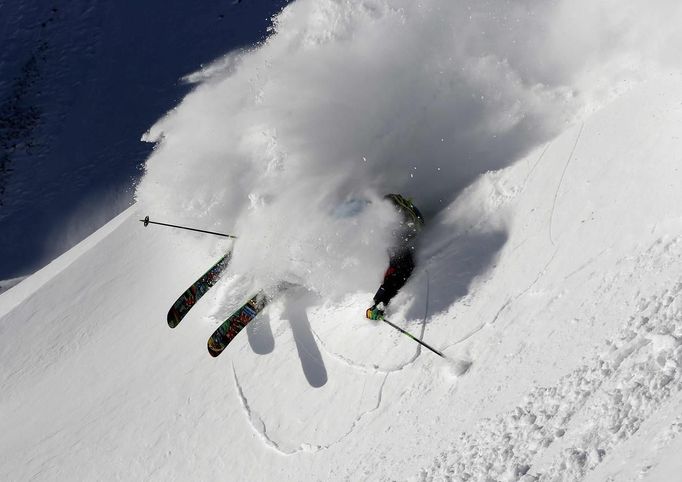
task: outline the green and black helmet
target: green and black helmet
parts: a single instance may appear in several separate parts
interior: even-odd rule
[[[416,231],[420,231],[425,222],[423,216],[416,206],[412,203],[411,199],[403,197],[401,194],[392,194],[384,195],[384,198],[391,201],[396,206],[403,217],[406,225]]]

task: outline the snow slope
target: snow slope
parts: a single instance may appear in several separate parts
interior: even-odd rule
[[[474,366],[461,378],[453,377],[447,364],[385,326],[369,323],[360,316],[370,292],[351,294],[342,303],[325,303],[302,291],[289,294],[271,308],[218,359],[208,357],[204,343],[217,322],[209,314],[230,311],[220,304],[220,290],[237,289],[229,277],[200,303],[174,332],[168,329],[163,318],[175,295],[225,249],[209,239],[141,227],[132,207],[107,236],[86,240],[77,247],[77,256],[2,317],[1,474],[3,480],[126,479],[177,480],[220,478],[231,480],[415,479],[532,480],[633,480],[643,475],[659,481],[681,469],[677,456],[682,357],[679,268],[682,235],[677,180],[682,141],[676,128],[682,120],[682,79],[677,75],[646,83],[506,169],[486,174],[469,188],[435,222],[421,268],[397,303],[394,319],[453,357],[471,357]],[[4,306],[11,305],[16,293],[32,277],[0,296]]]
[[[675,480],[679,473],[682,342],[679,260],[682,253],[679,181],[682,146],[682,73],[663,61],[674,44],[664,10],[622,9],[604,28],[601,6],[591,9],[568,41],[541,36],[543,22],[514,8],[430,1],[420,3],[296,1],[279,17],[277,33],[255,52],[231,56],[196,74],[204,82],[148,134],[158,143],[138,192],[139,203],[40,271],[0,295],[0,480],[525,480]],[[384,269],[388,214],[378,195],[388,189],[410,191],[429,216],[417,271],[391,306],[390,318],[456,360],[472,360],[468,373],[457,377],[450,364],[385,325],[367,321],[362,316]],[[239,234],[230,270],[174,331],[163,319],[173,300],[233,243],[139,223],[145,213]],[[297,280],[302,287],[285,292],[215,360],[206,353],[206,340],[219,322],[256,287],[282,278]],[[453,62],[441,62],[453,39],[435,29],[459,17],[463,7],[472,12]],[[332,207],[355,196],[375,201],[356,217],[335,217]],[[541,18],[569,32],[575,12],[561,1]],[[569,54],[564,65],[552,64],[555,52],[590,51],[595,35],[605,46],[584,64]],[[433,29],[434,51],[405,48]],[[358,86],[388,97],[374,104]],[[652,18],[661,21],[657,36],[644,28]],[[452,82],[430,82],[441,68]],[[529,47],[549,64],[527,60]],[[389,32],[401,32],[400,43],[386,42]],[[571,84],[550,75],[558,68]],[[433,192],[418,198],[433,178]],[[455,121],[467,113],[470,124]]]

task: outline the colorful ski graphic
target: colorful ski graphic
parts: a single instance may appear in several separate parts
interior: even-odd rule
[[[170,328],[175,328],[182,320],[189,311],[218,280],[223,271],[227,268],[233,252],[230,250],[204,274],[185,291],[175,302],[170,309],[167,316],[167,321]]]
[[[265,307],[269,300],[263,291],[260,291],[250,299],[221,324],[210,337],[207,344],[210,355],[216,358],[247,324],[253,320]]]

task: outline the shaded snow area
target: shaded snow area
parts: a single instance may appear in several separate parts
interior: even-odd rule
[[[682,469],[682,280],[682,197],[679,186],[682,152],[682,73],[678,69],[680,9],[673,1],[623,5],[615,2],[498,3],[298,0],[282,11],[267,42],[249,52],[233,53],[189,77],[197,88],[145,136],[156,144],[137,192],[137,204],[38,272],[0,295],[0,480],[160,480],[660,481],[679,480]],[[427,217],[414,275],[389,307],[388,318],[449,356],[443,360],[385,324],[365,320],[364,313],[385,269],[393,213],[380,196],[395,190],[411,196]],[[257,289],[283,281],[297,285],[280,294],[216,359],[207,355],[206,342],[219,323]],[[177,296],[231,247],[233,263],[176,329],[169,329],[164,317]],[[237,234],[235,242],[138,222],[144,217]]]
[[[0,293],[1,293],[16,285],[24,279],[26,279],[22,277],[18,277],[20,278],[14,278],[7,280],[0,281]]]
[[[156,119],[173,107],[191,88],[180,78],[229,51],[263,40],[271,16],[288,2],[284,0],[221,1],[201,5],[181,0],[147,0],[143,2],[110,2],[99,0],[50,1],[0,0],[0,177],[0,279],[30,274],[80,241],[130,205],[134,194],[133,181],[140,178],[142,164],[152,148],[139,138]]]

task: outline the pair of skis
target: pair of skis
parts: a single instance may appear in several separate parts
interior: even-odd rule
[[[218,356],[246,325],[256,317],[265,307],[269,300],[266,294],[261,290],[251,298],[220,325],[211,336],[207,343],[209,353],[214,357]],[[231,258],[232,251],[230,250],[179,297],[169,311],[167,318],[168,325],[172,328],[176,327],[194,305],[218,280],[221,274],[227,267]],[[214,232],[183,226],[152,221],[147,216],[141,221],[146,226],[153,224],[199,232],[236,239],[234,235]],[[444,354],[429,345],[386,319],[381,320],[442,358],[447,358]],[[284,283],[277,287],[281,290],[288,287],[289,283]]]
[[[208,351],[211,356],[217,357],[248,323],[252,321],[265,307],[269,300],[266,294],[261,290],[253,296],[222,323],[209,338],[207,344]],[[216,284],[221,274],[227,267],[231,258],[232,251],[230,250],[184,292],[171,307],[167,316],[168,325],[172,328],[176,327],[190,310],[212,286]],[[404,334],[442,358],[446,358],[445,355],[418,338],[394,324],[388,320],[382,318],[382,321]]]
[[[264,292],[260,291],[252,297],[223,322],[208,339],[207,345],[209,353],[212,357],[217,357],[247,324],[255,318],[267,305],[268,299]],[[176,328],[189,311],[218,280],[227,267],[231,258],[232,251],[230,250],[184,292],[178,298],[168,312],[167,321],[170,328]]]
[[[209,353],[214,357],[218,356],[246,325],[258,315],[266,305],[269,300],[261,290],[222,323],[211,336],[207,343]],[[232,255],[231,249],[184,292],[178,298],[168,311],[167,322],[170,328],[176,328],[190,310],[219,279],[228,266]],[[215,232],[184,226],[159,222],[150,220],[149,215],[140,221],[146,227],[151,224],[187,230],[236,239],[234,235]]]

